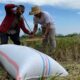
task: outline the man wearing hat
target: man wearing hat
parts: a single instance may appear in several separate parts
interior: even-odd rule
[[[42,11],[39,6],[33,6],[30,12],[29,13],[30,15],[34,15],[33,21],[34,19],[34,24],[33,35],[31,36],[34,36],[37,30],[38,26],[38,24],[40,24],[42,29],[42,41],[43,49],[45,49],[46,45],[49,43],[49,44],[51,48],[52,51],[56,46],[55,33],[55,29],[54,24],[52,18],[49,13]],[[43,51],[44,51],[45,50],[43,50]]]

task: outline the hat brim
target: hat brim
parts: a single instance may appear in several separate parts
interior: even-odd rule
[[[35,15],[40,13],[42,11],[37,11],[33,12],[29,12],[29,15]]]

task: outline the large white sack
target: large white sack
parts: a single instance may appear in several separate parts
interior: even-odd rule
[[[11,76],[17,80],[24,80],[28,79],[32,80],[31,79],[33,80],[33,78],[38,78],[44,76],[44,77],[48,77],[54,75],[54,76],[58,74],[60,74],[60,76],[67,76],[68,74],[68,73],[60,64],[50,57],[41,52],[38,51],[32,48],[24,46],[20,46],[11,44],[6,44],[8,45],[0,45],[0,61],[5,68],[9,73]]]

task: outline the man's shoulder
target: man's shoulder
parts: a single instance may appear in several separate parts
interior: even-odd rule
[[[42,13],[46,16],[51,16],[51,14],[49,12],[45,11]]]

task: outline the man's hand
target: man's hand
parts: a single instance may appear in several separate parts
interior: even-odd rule
[[[29,38],[34,38],[34,36],[35,36],[33,32],[32,31],[29,35]]]

